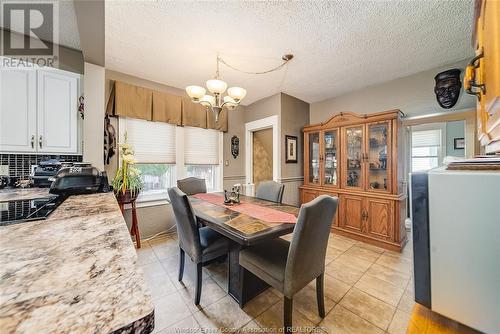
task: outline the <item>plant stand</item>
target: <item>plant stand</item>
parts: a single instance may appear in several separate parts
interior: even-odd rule
[[[136,205],[136,201],[137,195],[132,197],[127,191],[124,196],[120,194],[116,195],[120,209],[123,216],[124,212],[124,204],[131,204],[132,220],[131,228],[130,230],[130,234],[135,237],[136,245],[139,250],[141,247],[140,231],[139,233]]]

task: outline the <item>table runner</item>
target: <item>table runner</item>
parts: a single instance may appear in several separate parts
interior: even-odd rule
[[[200,193],[193,196],[194,197],[211,203],[216,205],[221,206],[240,213],[245,214],[249,216],[263,221],[269,223],[296,223],[296,217],[292,214],[284,212],[274,209],[243,201],[239,204],[229,205],[224,205],[224,196],[219,194],[204,193]]]

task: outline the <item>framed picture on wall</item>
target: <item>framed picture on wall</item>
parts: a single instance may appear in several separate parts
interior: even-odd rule
[[[464,149],[465,147],[465,142],[464,138],[454,138],[454,149]]]
[[[287,135],[285,136],[286,140],[286,163],[297,163],[297,157],[298,151],[297,153],[298,145],[298,140],[296,136],[291,136]]]

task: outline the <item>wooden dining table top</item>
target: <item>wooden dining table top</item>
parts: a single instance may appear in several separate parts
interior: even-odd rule
[[[205,225],[241,245],[246,246],[252,245],[262,241],[275,238],[293,232],[295,225],[294,223],[279,221],[272,221],[259,219],[247,214],[236,211],[236,206],[242,204],[234,204],[231,206],[223,204],[224,193],[211,193],[221,196],[220,204],[198,198],[194,195],[189,197],[195,214]],[[240,195],[240,202],[259,206],[268,209],[275,210],[279,213],[286,213],[297,217],[299,212],[299,208],[291,205],[281,204],[248,196]]]

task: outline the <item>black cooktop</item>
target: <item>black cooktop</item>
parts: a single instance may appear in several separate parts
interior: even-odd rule
[[[0,226],[3,226],[20,223],[37,220],[46,219],[50,214],[53,211],[66,199],[66,196],[59,195],[61,196],[51,196],[40,198],[24,200],[17,200],[0,202]]]

